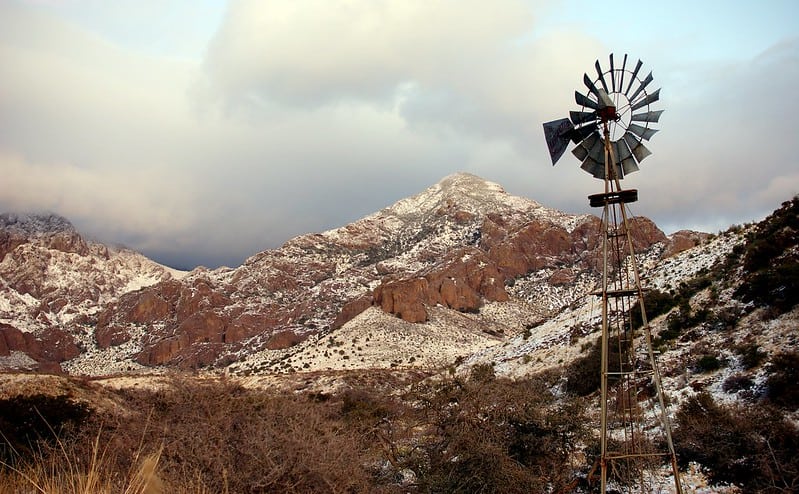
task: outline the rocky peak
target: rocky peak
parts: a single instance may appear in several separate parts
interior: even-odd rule
[[[0,216],[0,230],[15,234],[29,236],[35,236],[47,234],[62,233],[69,233],[71,234],[78,233],[69,220],[59,215],[51,213],[38,214],[2,213]]]
[[[460,172],[448,176],[424,191],[411,197],[401,200],[376,214],[413,220],[454,216],[460,222],[492,213],[496,214],[516,210],[532,211],[543,207],[538,203],[531,200],[510,195],[498,184],[468,173]]]
[[[0,215],[0,260],[4,259],[7,254],[13,251],[19,246],[34,241],[43,245],[49,249],[86,255],[90,248],[74,227],[66,218],[52,213],[42,214],[29,214],[5,213]]]

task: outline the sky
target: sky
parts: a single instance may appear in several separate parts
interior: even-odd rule
[[[0,0],[0,212],[54,212],[68,218],[84,236],[111,244],[123,244],[165,264],[178,268],[236,266],[253,254],[279,246],[294,236],[340,227],[419,192],[457,171],[469,172],[498,183],[509,192],[570,213],[593,213],[585,196],[602,190],[602,183],[583,171],[569,152],[553,168],[543,136],[542,123],[568,116],[585,72],[593,75],[595,59],[606,68],[609,53],[641,60],[662,92],[653,109],[665,109],[640,171],[625,178],[624,187],[640,190],[631,213],[652,218],[667,234],[684,228],[713,232],[760,219],[799,192],[799,1],[735,1],[379,0],[28,0]]]

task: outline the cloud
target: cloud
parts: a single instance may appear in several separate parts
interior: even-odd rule
[[[714,217],[713,228],[722,229],[744,218],[752,220],[763,216],[799,192],[796,170],[799,163],[793,144],[798,131],[796,122],[787,116],[799,113],[799,101],[791,95],[799,80],[799,38],[775,45],[753,59],[734,64],[706,64],[692,67],[692,74],[680,85],[670,86],[663,105],[667,110],[662,119],[662,132],[654,138],[657,154],[643,163],[653,162],[653,167],[642,170],[640,179],[643,187],[651,190],[646,213],[665,223],[708,224],[702,217]],[[672,94],[675,101],[669,104]]]
[[[469,59],[483,60],[493,55],[497,48],[529,27],[531,13],[525,3],[517,0],[503,0],[491,6],[475,0],[464,1],[446,0],[425,2],[388,0],[311,0],[296,2],[272,2],[244,1],[232,3],[224,23],[210,45],[206,66],[213,83],[231,100],[258,96],[300,106],[317,105],[348,99],[381,101],[389,104],[396,89],[403,83],[414,82],[427,86],[474,75]]]
[[[0,153],[0,173],[4,178],[0,183],[0,205],[7,210],[20,211],[55,211],[78,223],[90,221],[96,229],[124,236],[134,233],[145,239],[153,237],[166,230],[180,234],[181,226],[192,223],[192,209],[188,206],[194,202],[195,198],[185,193],[187,189],[176,189],[163,175],[156,179],[148,169],[123,169],[108,168],[97,170],[88,169],[65,163],[39,163],[31,162],[18,155]],[[153,197],[158,197],[158,201],[149,201],[145,192]],[[153,247],[145,242],[144,247]]]
[[[117,29],[135,3],[115,4],[108,26],[98,14],[85,25],[19,4],[0,2],[0,172],[10,179],[0,182],[0,208],[54,210],[71,218],[84,232],[109,242],[119,241],[179,266],[234,264],[261,250],[276,247],[293,235],[340,226],[418,192],[454,171],[465,170],[505,185],[509,191],[570,212],[589,212],[586,197],[601,185],[582,171],[569,153],[554,169],[550,165],[540,123],[565,116],[574,108],[573,93],[596,58],[605,58],[611,49],[596,37],[564,24],[540,28],[547,13],[562,8],[558,2],[496,1],[243,0],[231,3],[216,32],[210,33],[203,60],[157,54],[155,41],[138,50],[135,38]],[[797,40],[786,40],[745,63],[695,61],[666,52],[638,53],[663,89],[660,107],[666,110],[650,147],[654,153],[626,185],[642,190],[636,213],[651,216],[666,228],[738,222],[769,212],[798,188],[793,146],[798,126],[789,116],[797,114]],[[167,46],[180,46],[180,40],[164,34]],[[142,13],[133,16],[132,26],[140,24]]]

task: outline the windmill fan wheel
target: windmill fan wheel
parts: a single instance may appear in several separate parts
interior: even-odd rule
[[[624,55],[621,65],[617,66],[612,53],[609,57],[609,68],[604,70],[599,61],[595,62],[595,77],[584,73],[583,82],[587,89],[585,93],[575,90],[575,103],[581,107],[576,111],[570,111],[569,118],[543,124],[553,164],[561,157],[570,141],[576,144],[572,152],[581,162],[581,168],[599,179],[606,179],[605,154],[605,135],[609,137],[617,179],[639,169],[638,164],[651,153],[642,142],[649,140],[658,131],[651,126],[658,122],[663,110],[655,110],[650,107],[659,100],[660,89],[651,91],[649,87],[653,80],[652,72],[642,78],[642,63],[639,59],[633,67],[628,65],[628,55]]]

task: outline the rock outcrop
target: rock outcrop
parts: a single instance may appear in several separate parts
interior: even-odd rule
[[[690,230],[680,230],[670,235],[663,254],[664,258],[672,257],[684,251],[707,242],[710,236],[708,233],[692,231]]]

